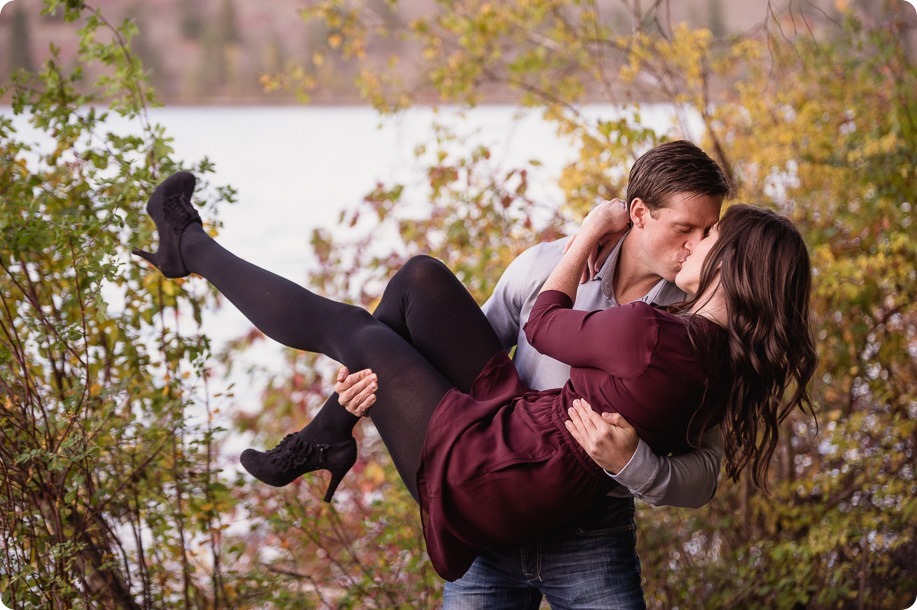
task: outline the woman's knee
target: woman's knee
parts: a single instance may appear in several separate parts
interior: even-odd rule
[[[372,327],[378,323],[371,313],[364,308],[347,304],[341,303],[336,309],[331,311],[329,315],[334,320],[334,324],[326,325],[335,332],[357,332]]]
[[[451,271],[439,260],[427,255],[418,255],[409,259],[395,275],[391,282],[403,283],[413,287],[428,287],[438,285],[444,282],[454,282],[455,278]]]

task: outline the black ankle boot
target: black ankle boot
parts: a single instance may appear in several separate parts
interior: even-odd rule
[[[323,501],[330,502],[335,490],[344,476],[355,463],[357,454],[356,442],[353,438],[333,444],[322,444],[305,441],[299,433],[288,434],[274,449],[264,452],[248,448],[240,455],[240,461],[244,468],[253,476],[264,483],[277,487],[285,486],[303,474],[320,469],[328,470],[333,474]]]
[[[154,191],[147,204],[147,211],[155,223],[159,238],[159,249],[154,253],[136,249],[132,252],[152,263],[168,278],[184,277],[189,273],[181,258],[180,247],[182,231],[191,223],[202,224],[201,218],[191,203],[196,180],[193,174],[186,172],[177,172],[161,183]]]

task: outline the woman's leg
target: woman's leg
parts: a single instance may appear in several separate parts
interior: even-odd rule
[[[181,236],[181,259],[188,271],[205,277],[257,327],[268,336],[289,347],[325,354],[354,370],[372,367],[379,379],[378,400],[372,418],[409,490],[416,499],[416,475],[428,422],[439,401],[452,386],[439,372],[395,332],[360,308],[323,298],[292,282],[245,261],[226,250],[206,234],[199,224],[187,225]]]
[[[411,259],[395,275],[389,283],[378,306],[373,315],[394,330],[422,355],[454,386],[464,392],[469,391],[474,381],[487,363],[502,347],[491,325],[465,287],[441,261],[428,256],[416,256]]]
[[[502,348],[491,326],[461,282],[439,261],[427,256],[419,256],[411,259],[396,273],[387,286],[379,305],[373,315],[409,343],[455,387],[466,392],[490,358]],[[315,468],[309,461],[309,449],[316,443],[335,443],[337,453],[347,453],[351,460],[340,468],[333,481],[339,480],[355,460],[356,451],[352,438],[352,429],[360,419],[342,408],[335,393],[325,403],[303,429],[287,436],[274,448],[266,452],[249,449],[242,454],[242,463],[248,472],[263,482],[276,486],[283,486]],[[384,410],[376,408],[370,413],[385,416]]]
[[[373,315],[377,319],[391,328],[410,344],[426,359],[455,387],[464,392],[469,391],[473,382],[485,365],[502,347],[494,331],[465,287],[441,261],[428,256],[417,256],[412,258],[391,278]],[[328,443],[348,440],[359,418],[350,414],[339,403],[336,395],[332,395],[320,409],[310,423],[296,434],[307,443],[322,438]]]
[[[156,189],[147,207],[160,235],[160,249],[155,253],[134,251],[172,277],[197,273],[208,279],[260,329],[275,340],[292,347],[326,354],[353,369],[373,368],[380,379],[379,400],[373,414],[376,425],[409,489],[416,495],[415,476],[429,419],[442,397],[453,385],[394,331],[359,308],[325,299],[285,279],[257,267],[231,254],[210,238],[202,229],[199,216],[190,203],[195,181],[192,175],[182,172],[172,176]],[[420,306],[424,299],[419,293],[424,283],[416,280],[395,283],[401,287],[391,292],[407,318],[426,310]],[[443,316],[444,326],[458,327],[458,337],[483,329],[493,337],[489,324],[477,308],[472,305],[469,315],[454,317],[447,312]],[[439,323],[436,318],[425,315],[416,319],[434,327]],[[443,270],[434,263],[410,267],[435,268],[441,276]],[[413,324],[406,324],[401,332],[414,332]],[[417,298],[411,299],[411,290],[417,290]],[[464,291],[464,298],[473,305],[473,301]],[[485,359],[476,365],[479,371]]]

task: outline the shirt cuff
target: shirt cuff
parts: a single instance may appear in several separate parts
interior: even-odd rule
[[[605,471],[611,478],[634,493],[641,493],[652,485],[655,480],[660,468],[658,456],[656,456],[644,441],[639,440],[638,445],[633,455],[626,465],[616,474]]]

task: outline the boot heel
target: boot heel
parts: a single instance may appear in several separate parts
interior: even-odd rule
[[[324,502],[330,503],[335,492],[338,486],[348,472],[349,468],[346,469],[330,470],[332,475],[324,498]]]
[[[301,433],[288,434],[275,448],[265,452],[247,448],[240,456],[241,465],[254,477],[263,482],[276,487],[285,486],[303,474],[317,470],[328,470],[333,474],[325,500],[330,501],[331,497],[341,480],[357,461],[357,448],[355,439],[351,438],[345,441],[331,444],[316,443],[304,440]]]

